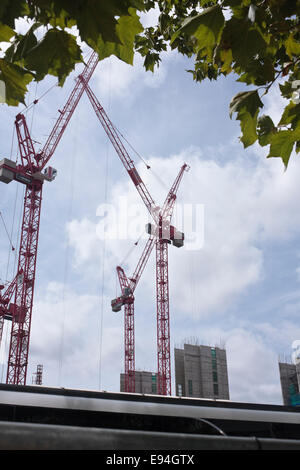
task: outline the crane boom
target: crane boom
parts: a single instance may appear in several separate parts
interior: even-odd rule
[[[6,288],[6,289],[2,295],[1,291],[4,289],[4,285],[0,285],[0,344],[1,346],[2,334],[3,336],[4,319],[11,319],[11,315],[10,308],[9,304],[13,295],[15,291],[16,285],[18,281],[20,278],[21,273],[18,273],[15,277]]]
[[[3,315],[8,315],[7,307],[14,293],[16,285],[22,273],[18,273],[15,277],[6,288],[6,289],[3,294],[0,293],[0,315],[5,316]],[[0,285],[0,291],[4,289],[4,285]]]
[[[184,172],[189,170],[189,167],[185,162],[180,169],[180,170],[168,193],[161,211],[161,215],[163,219],[169,218],[169,222],[172,216],[175,203],[179,186],[183,176]]]
[[[21,159],[23,172],[24,171],[31,174],[34,172],[35,166],[36,155],[34,147],[27,124],[25,116],[21,112],[16,116],[15,123],[18,143]]]
[[[131,158],[122,142],[116,129],[94,93],[88,85],[86,85],[85,90],[88,96],[96,114],[104,129],[107,135],[115,149],[129,176],[133,182],[143,201],[147,209],[155,221],[157,221],[156,208],[155,202],[151,196],[147,188],[141,178]]]
[[[128,279],[130,287],[133,293],[137,285],[150,256],[155,243],[155,239],[153,235],[150,235],[145,246],[141,256],[138,262],[134,272],[132,276]],[[186,162],[181,168],[178,174],[169,191],[162,208],[162,218],[168,217],[170,221],[172,216],[177,194],[178,189],[184,173],[184,171],[188,171],[189,168]]]
[[[136,288],[142,274],[147,263],[153,248],[155,240],[153,236],[150,235],[145,246],[141,256],[135,269],[133,274],[129,279],[132,292],[134,292]]]
[[[77,77],[75,85],[66,103],[60,113],[60,115],[55,124],[41,152],[37,156],[39,169],[42,170],[45,166],[53,154],[74,111],[84,91],[85,86],[89,81],[99,61],[97,53],[93,51],[82,73]]]

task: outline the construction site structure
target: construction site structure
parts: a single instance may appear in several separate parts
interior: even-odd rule
[[[122,294],[126,296],[125,309],[125,327],[126,375],[129,389],[135,386],[128,379],[134,369],[134,322],[133,291],[155,243],[156,249],[156,288],[157,334],[158,386],[158,394],[171,395],[171,375],[169,309],[168,249],[170,243],[177,247],[183,246],[184,235],[170,224],[178,187],[184,171],[188,169],[188,165],[183,165],[169,193],[163,208],[157,206],[139,174],[121,139],[119,134],[89,86],[89,81],[98,63],[98,56],[93,52],[83,72],[78,77],[74,87],[52,130],[43,149],[36,152],[23,112],[16,116],[15,123],[21,161],[20,165],[6,157],[0,161],[0,181],[7,184],[14,180],[26,185],[17,272],[12,282],[8,286],[0,285],[0,340],[2,336],[4,321],[9,319],[12,323],[6,382],[13,384],[25,384],[27,371],[34,289],[36,274],[36,267],[43,182],[55,180],[57,172],[54,168],[46,166],[53,154],[84,91],[86,91],[94,110],[148,211],[153,222],[147,225],[145,230],[151,235],[137,269],[138,274],[134,281],[134,287],[130,286],[124,272],[118,271]]]
[[[279,368],[280,381],[282,394],[282,400],[284,405],[287,406],[293,405],[294,406],[300,406],[300,362],[293,363],[291,362],[281,362],[281,360],[278,364]]]
[[[157,321],[157,351],[158,373],[158,394],[165,395],[171,395],[171,368],[170,345],[170,333],[169,292],[168,265],[168,244],[172,243],[178,247],[183,246],[184,234],[179,231],[174,227],[170,225],[170,222],[176,198],[176,194],[183,172],[189,169],[188,165],[184,164],[179,176],[174,183],[171,189],[169,198],[166,205],[161,209],[155,202],[143,181],[136,168],[122,141],[119,133],[90,87],[86,84],[85,90],[101,124],[117,153],[148,211],[153,221],[154,225],[147,225],[147,229],[155,236],[156,256],[156,299]],[[126,304],[125,311],[125,320],[129,325],[131,334],[133,331],[133,322],[134,314],[132,297],[129,294],[129,300]],[[128,289],[124,279],[119,277],[121,289],[125,288]],[[135,359],[132,355],[129,363],[133,366]],[[131,387],[134,387],[133,382],[132,378]],[[125,344],[127,340],[125,333]]]
[[[78,76],[73,89],[63,109],[59,111],[59,116],[42,150],[36,151],[23,113],[19,113],[15,120],[16,132],[21,161],[19,164],[9,159],[5,158],[0,161],[0,181],[7,184],[14,180],[25,185],[24,209],[23,213],[17,271],[15,278],[8,286],[0,285],[0,340],[1,338],[5,319],[12,322],[6,382],[12,384],[25,385],[27,371],[34,290],[36,275],[36,269],[43,185],[45,181],[53,181],[57,173],[53,167],[45,167],[54,153],[61,138],[82,95],[85,87],[89,81],[99,61],[97,53],[92,53],[82,73]]]
[[[42,364],[38,364],[37,367],[36,372],[33,374],[32,383],[36,385],[42,385],[43,383],[43,366]]]
[[[125,388],[125,392],[134,392],[136,388],[134,383],[135,377],[135,346],[134,323],[134,292],[140,279],[155,244],[162,234],[159,227],[149,223],[146,226],[146,232],[150,235],[132,277],[128,278],[121,266],[117,266],[117,272],[121,289],[121,296],[112,300],[111,305],[114,312],[119,312],[124,305],[124,328]],[[170,223],[176,199],[176,194],[184,172],[188,170],[187,164],[183,164],[163,204],[162,213],[165,217],[164,222],[166,224],[163,235],[167,243],[173,243],[173,245],[179,247],[183,246],[184,233],[176,231],[175,227],[170,225]],[[170,341],[169,326],[166,321],[169,315],[161,316],[161,310],[159,308],[157,322],[157,339],[158,361],[158,377],[171,379],[170,360]],[[162,379],[158,380],[158,384],[162,386]],[[157,391],[161,390],[159,385]],[[160,354],[164,350],[164,355]]]
[[[134,380],[135,388],[129,393],[137,393],[151,395],[157,395],[157,373],[148,371],[134,370]],[[120,373],[120,392],[129,392],[126,388],[126,377],[125,373]]]
[[[175,348],[175,373],[176,395],[179,396],[205,398],[229,400],[229,386],[226,353],[225,349],[203,345],[185,344],[183,348]]]

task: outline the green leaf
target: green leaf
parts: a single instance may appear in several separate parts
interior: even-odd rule
[[[240,82],[244,82],[249,85],[254,84],[252,85],[261,86],[271,82],[274,78],[274,67],[270,59],[268,58],[262,60],[254,60],[250,61],[248,65],[245,68],[245,73],[242,73],[237,81]]]
[[[77,24],[80,34],[81,39],[89,44],[92,42],[97,43],[100,34],[103,41],[106,42],[121,43],[120,39],[116,33],[116,27],[118,23],[114,16],[108,8],[108,2],[98,1],[98,2],[87,0],[82,6],[80,10],[80,15],[77,16]]]
[[[259,108],[264,106],[260,99],[257,90],[254,90],[249,92],[242,92],[237,94],[232,100],[230,104],[230,117],[232,118],[233,113],[237,113],[236,119],[240,121],[240,125],[242,132],[241,140],[245,148],[253,144],[258,138],[256,130],[257,126],[257,119],[259,112]]]
[[[284,164],[286,168],[287,168],[291,153],[293,149],[294,145],[300,138],[300,123],[295,130],[286,130],[280,131],[273,135],[271,139],[269,155],[268,154],[267,158],[274,157],[278,157],[282,158]]]
[[[233,7],[240,6],[241,4],[241,0],[224,0],[223,2],[223,6],[228,6]]]
[[[17,65],[24,66],[24,59],[30,50],[36,46],[38,42],[34,32],[41,24],[36,22],[27,32],[25,35],[17,35],[11,45],[6,51],[5,56],[6,59],[17,64]]]
[[[20,18],[18,17],[23,17],[29,14],[29,8],[27,0],[1,0],[0,5],[0,21],[4,24],[8,25],[9,27],[14,28],[15,26],[15,19]]]
[[[71,18],[75,19],[80,35],[81,39],[91,46],[101,40],[105,43],[123,44],[118,32],[118,25],[121,18],[129,15],[129,10],[138,8],[140,10],[144,10],[144,2],[141,0],[83,0],[56,0],[56,3],[69,14]]]
[[[15,34],[14,30],[7,25],[0,23],[0,42],[8,42]]]
[[[17,65],[9,63],[4,59],[0,59],[0,79],[5,83],[6,103],[12,106],[17,106],[20,102],[25,103],[24,98],[27,91],[27,85],[34,79],[34,75],[23,69]]]
[[[277,130],[272,120],[269,116],[263,115],[258,119],[257,126],[257,131],[259,143],[261,146],[265,146],[269,144],[270,144],[271,138],[274,133],[276,133]]]
[[[295,56],[299,57],[300,53],[300,42],[295,39],[293,35],[294,34],[290,34],[288,38],[285,42],[286,52],[291,59],[293,59],[293,56]]]
[[[291,101],[285,108],[280,120],[279,125],[278,123],[279,126],[292,124],[296,122],[300,119],[300,104],[296,104]]]
[[[241,92],[234,96],[230,104],[230,116],[232,119],[232,114],[236,112],[238,113],[244,109],[249,112],[253,118],[256,113],[258,108],[264,106],[260,99],[257,90],[253,90],[248,92]]]
[[[111,55],[115,55],[115,56],[129,64],[133,65],[134,49],[134,44],[135,36],[143,30],[143,28],[139,20],[139,18],[134,9],[129,9],[129,15],[120,17],[118,20],[118,23],[116,27],[116,32],[121,42],[120,43],[108,42],[104,42],[101,36],[98,40],[96,44],[92,43],[90,45],[95,48],[99,55],[100,60],[105,58]]]
[[[286,98],[290,98],[294,90],[292,86],[292,82],[291,81],[287,81],[282,84],[279,84],[279,87],[281,91],[282,96]]]
[[[48,74],[50,74],[58,77],[59,83],[61,86],[69,74],[74,68],[76,63],[81,61],[81,51],[74,36],[64,31],[55,29],[49,30],[38,44],[28,52],[25,58],[25,63],[28,69],[36,72],[36,80],[41,80]]]
[[[248,112],[244,110],[240,112],[239,113],[240,126],[242,131],[242,135],[240,139],[246,149],[249,146],[254,144],[258,137],[256,132],[257,122],[257,118],[259,111],[258,109],[254,116],[253,116]]]
[[[221,9],[219,5],[215,5],[205,10],[196,16],[190,17],[184,21],[181,27],[174,34],[171,39],[171,45],[177,37],[183,33],[196,38],[198,45],[196,49],[197,50],[205,48],[212,48],[219,42],[225,20]]]
[[[233,59],[232,54],[232,50],[230,49],[221,49],[219,53],[220,59],[222,63],[221,70],[221,72],[226,73],[226,74],[231,72],[232,70],[232,61]]]
[[[244,68],[249,66],[249,62],[257,56],[261,56],[266,48],[267,44],[260,32],[254,25],[246,20],[240,20],[234,17],[227,21],[223,30],[221,41],[221,45],[225,46],[232,49],[232,54],[237,66]]]
[[[55,28],[59,27],[62,29],[69,28],[73,28],[71,27],[76,26],[76,20],[69,17],[68,13],[64,10],[61,10],[53,17],[49,19],[49,24]]]
[[[159,54],[149,52],[146,56],[144,62],[144,66],[146,70],[147,71],[151,70],[150,71],[154,72],[154,68],[156,64],[157,66],[160,59],[159,56]]]

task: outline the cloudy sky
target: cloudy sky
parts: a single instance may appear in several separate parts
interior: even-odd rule
[[[162,203],[183,162],[190,164],[190,171],[184,174],[174,215],[177,227],[185,232],[187,240],[184,248],[169,247],[170,310],[173,387],[174,392],[174,347],[196,338],[200,343],[225,347],[227,352],[230,394],[232,400],[271,403],[282,403],[278,367],[278,356],[291,360],[292,342],[300,338],[298,315],[300,307],[300,219],[298,213],[300,164],[294,154],[287,172],[279,159],[266,159],[267,150],[257,146],[244,150],[239,140],[240,131],[238,122],[229,118],[228,105],[233,95],[244,88],[231,77],[214,82],[194,83],[186,69],[190,68],[189,61],[175,53],[164,53],[160,68],[154,74],[144,71],[139,56],[133,68],[111,57],[99,64],[90,84],[114,124],[150,166],[150,171],[135,153],[131,154],[146,185],[158,205]],[[119,376],[123,368],[123,312],[112,313],[109,302],[119,293],[115,267],[121,263],[127,273],[132,274],[145,243],[144,226],[148,219],[138,194],[95,115],[88,100],[84,94],[50,163],[59,171],[55,181],[44,185],[39,247],[27,383],[31,383],[32,375],[39,363],[44,364],[44,385],[119,391]],[[135,295],[136,369],[156,371],[155,265],[153,251]],[[63,88],[54,87],[26,116],[38,149],[44,143],[82,68],[78,66]],[[0,209],[14,245],[18,246],[18,235],[24,187],[14,182],[0,187]],[[16,109],[2,104],[0,108],[1,156],[16,159],[17,143],[13,133],[14,117],[23,107]],[[0,279],[5,282],[14,277],[15,261],[3,224],[0,219]],[[6,324],[0,354],[0,378],[5,381],[10,325]],[[275,87],[266,98],[266,109],[277,121],[282,104]],[[26,100],[29,104],[56,83],[53,77],[32,86]],[[103,237],[103,226],[109,231]]]

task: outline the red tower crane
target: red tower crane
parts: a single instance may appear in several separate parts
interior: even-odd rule
[[[184,171],[190,168],[185,164],[182,168],[171,189],[166,203],[161,210],[156,204],[141,178],[116,129],[102,106],[87,83],[85,90],[98,118],[137,190],[150,214],[154,222],[154,225],[148,224],[148,233],[152,233],[156,239],[156,293],[157,315],[157,346],[158,368],[158,393],[162,395],[171,395],[171,372],[169,310],[169,291],[168,268],[168,244],[172,242],[175,246],[179,247],[183,245],[184,234],[176,230],[170,223],[173,209],[176,197],[176,193]],[[129,295],[129,300],[125,305],[125,326],[128,321],[128,327],[133,331],[132,325],[134,313],[133,303]],[[127,288],[126,281],[121,272],[119,278],[122,290]],[[134,363],[134,355],[131,361],[131,367]],[[126,367],[130,370],[130,365],[127,363]],[[128,341],[129,333],[125,337]]]
[[[153,228],[156,233],[156,293],[157,315],[157,353],[158,381],[157,386],[159,395],[171,395],[171,367],[170,344],[170,323],[169,300],[168,258],[168,244],[172,242],[175,247],[182,247],[184,240],[184,234],[176,230],[176,228],[170,224],[176,198],[177,191],[184,172],[189,170],[189,166],[184,164],[181,169],[170,190],[168,196],[162,209],[159,214],[159,219],[158,226]]]
[[[98,62],[98,57],[97,53],[92,53],[83,71],[78,77],[71,93],[55,124],[46,143],[41,151],[36,152],[28,129],[25,117],[21,112],[16,117],[15,123],[21,160],[21,164],[17,164],[11,160],[4,158],[0,163],[0,181],[7,183],[15,180],[26,185],[18,262],[17,275],[2,296],[0,290],[0,339],[2,335],[3,322],[5,318],[12,321],[11,336],[10,341],[6,382],[8,383],[22,385],[26,384],[31,322],[34,288],[36,273],[36,266],[43,184],[45,180],[52,181],[56,175],[56,170],[50,167],[44,168],[52,156],[82,95],[85,87],[92,75]],[[10,301],[14,294],[14,302]]]
[[[147,224],[147,231],[151,233],[132,277],[127,278],[122,267],[116,267],[122,295],[112,301],[112,311],[118,312],[124,304],[124,332],[125,382],[125,392],[135,392],[135,347],[134,324],[134,292],[140,278],[150,256],[155,243],[155,238],[158,238],[158,227]],[[184,172],[189,169],[186,163],[181,168],[167,196],[162,209],[161,214],[165,222],[166,236],[167,243],[170,242],[170,232],[174,232],[174,227],[170,223],[176,199],[176,194]],[[157,339],[158,347],[162,342],[162,336],[165,332],[163,329],[165,322],[161,328],[160,317],[157,321]],[[167,358],[170,362],[170,355],[163,357],[159,354],[159,347],[158,350],[158,372],[161,365]],[[178,236],[179,242],[178,246],[182,246],[182,235]],[[177,238],[174,238],[173,243],[177,243]],[[165,369],[168,366],[163,364]],[[160,383],[158,380],[158,388]],[[168,369],[170,372],[170,365]]]
[[[120,265],[116,267],[117,272],[121,289],[121,296],[111,301],[112,309],[115,312],[119,312],[124,304],[124,360],[125,364],[124,369],[124,388],[125,392],[135,393],[135,347],[134,314],[134,292],[154,246],[154,237],[150,235],[132,277],[128,278]]]

